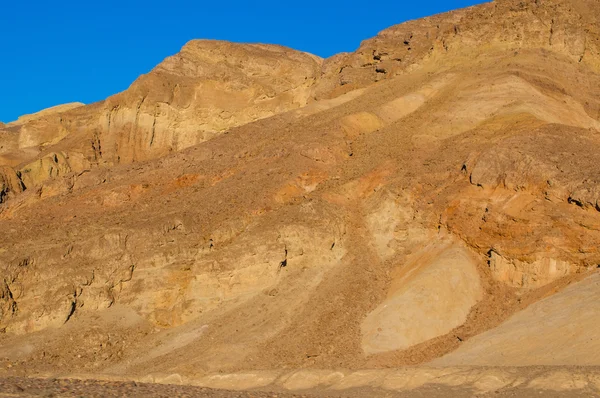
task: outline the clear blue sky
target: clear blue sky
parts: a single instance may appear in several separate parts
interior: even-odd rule
[[[219,39],[240,42],[259,42],[280,44],[326,57],[342,51],[354,51],[361,42],[389,26],[408,20],[483,2],[479,0],[434,0],[414,1],[385,0],[292,2],[287,0],[248,1],[228,0],[168,1],[90,0],[0,0],[0,121],[9,122],[21,115],[66,102],[94,102],[125,89],[141,74],[149,71],[164,58],[175,53],[188,41],[195,38]]]

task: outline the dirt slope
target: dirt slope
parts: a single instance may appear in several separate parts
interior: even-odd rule
[[[558,318],[574,305],[568,297],[588,291],[600,262],[599,166],[595,155],[600,152],[600,84],[597,25],[596,2],[540,1],[498,1],[396,26],[363,43],[356,53],[339,55],[327,60],[273,46],[193,42],[121,93],[100,103],[9,124],[0,133],[5,156],[0,171],[0,270],[0,357],[10,373],[42,374],[78,371],[86,373],[141,376],[160,373],[194,377],[210,373],[265,369],[345,369],[386,368],[421,364],[436,360],[463,365],[597,364],[585,356],[600,357],[597,344],[585,339],[596,322],[592,306],[585,317],[540,324],[536,319],[550,315],[535,308],[556,301]],[[530,359],[549,351],[533,341],[550,341],[567,327],[582,336],[575,350],[571,344],[554,344],[552,360],[524,361],[517,346],[501,361],[484,347],[507,346],[506,337],[525,327],[522,318],[539,328],[523,337]]]
[[[453,365],[463,364],[476,365],[515,366],[534,365],[599,365],[600,359],[596,354],[600,341],[596,332],[600,275],[596,274],[577,284],[569,287],[562,292],[541,301],[516,314],[501,326],[475,337],[452,353],[435,361],[434,364]],[[558,351],[547,347],[561,347]]]

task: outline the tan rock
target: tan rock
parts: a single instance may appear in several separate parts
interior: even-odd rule
[[[558,279],[566,276],[574,272],[577,268],[572,264],[551,258],[544,258],[530,263],[522,262],[518,260],[508,260],[492,251],[490,257],[490,267],[494,278],[511,286],[523,288],[534,288],[546,285]]]
[[[35,187],[50,179],[63,176],[70,172],[71,168],[64,154],[62,153],[51,153],[42,158],[24,166],[20,171],[22,181],[26,187]]]
[[[245,390],[264,387],[273,383],[277,378],[277,373],[266,371],[253,372],[232,374],[220,375],[212,375],[204,377],[199,380],[194,382],[195,385],[199,385],[204,387],[225,389],[230,390]]]
[[[17,194],[21,193],[24,189],[22,180],[19,176],[12,168],[4,166],[0,166],[0,203],[4,202],[8,197]]]
[[[6,126],[18,131],[19,149],[13,155],[30,162],[35,159],[22,152],[28,148],[58,145],[60,151],[85,155],[88,162],[106,164],[126,163],[160,157],[210,139],[233,127],[306,105],[310,94],[310,88],[318,80],[321,61],[318,57],[277,46],[195,40],[186,44],[178,54],[168,58],[151,72],[135,81],[129,89],[102,102],[87,106],[76,103],[50,108],[32,115],[27,115]]]
[[[44,109],[38,112],[32,114],[24,115],[20,116],[17,121],[12,122],[7,124],[9,126],[14,126],[24,124],[33,121],[33,120],[42,118],[49,115],[62,113],[85,105],[85,104],[78,102],[63,104]]]
[[[322,386],[328,386],[337,382],[338,382],[344,378],[344,374],[340,372],[326,370],[314,371],[304,371],[300,370],[286,378],[282,385],[287,389],[292,391],[313,389]]]
[[[440,244],[426,247],[416,258],[400,268],[400,275],[392,282],[396,287],[388,296],[362,323],[362,348],[368,354],[405,349],[433,338],[447,333],[456,327],[464,323],[471,308],[483,296],[475,261],[463,247]]]

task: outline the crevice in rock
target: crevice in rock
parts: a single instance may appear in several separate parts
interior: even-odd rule
[[[116,282],[112,281],[107,281],[107,286],[106,293],[109,300],[108,308],[112,307],[116,300],[116,298],[113,292],[116,287],[122,285],[122,283],[128,282],[132,280],[134,272],[136,267],[133,263],[129,268],[129,274],[127,277]]]
[[[287,247],[286,246],[284,250],[285,252],[285,256],[283,260],[279,263],[279,269],[284,268],[288,265],[287,257],[288,253]]]
[[[377,50],[373,50],[373,60],[377,61],[381,61],[383,57],[388,55],[388,53],[378,53]]]
[[[106,133],[108,134],[110,133],[112,117],[112,112],[119,108],[118,107],[119,106],[114,107],[108,112],[107,121],[107,128]]]
[[[22,191],[28,190],[24,183],[22,179],[22,175],[20,171],[17,171],[16,174],[18,179],[18,183]]]
[[[82,284],[82,286],[90,286],[94,283],[95,279],[95,269],[92,269],[91,277]]]
[[[483,185],[479,183],[475,183],[473,180],[472,174],[473,173],[469,174],[469,182],[471,185],[475,185],[475,186],[483,188]]]
[[[131,126],[130,133],[132,134],[136,134],[136,133],[139,128],[140,124],[139,122],[141,106],[142,106],[146,99],[146,96],[143,96],[140,102],[139,101],[136,107],[135,118],[135,123]]]
[[[64,322],[65,324],[72,318],[76,311],[78,304],[78,297],[82,294],[82,290],[81,286],[76,288],[75,287],[71,296],[70,294],[71,300],[69,311],[66,318]]]
[[[156,109],[155,109],[153,122],[151,130],[151,137],[149,146],[152,147],[155,137],[156,124],[157,118]]]
[[[18,305],[15,299],[8,283],[6,279],[4,279],[2,289],[0,289],[0,300],[5,301],[7,304],[8,315],[13,316],[18,312]]]
[[[486,254],[487,258],[487,263],[488,267],[490,267],[492,266],[492,262],[491,264],[493,254],[500,256],[494,249],[495,248],[490,248],[487,252]],[[460,240],[462,240],[470,247],[474,249],[476,249],[475,248],[463,239]]]
[[[568,203],[570,204],[574,204],[578,206],[579,207],[583,208],[585,207],[584,203],[577,199],[575,199],[571,197],[568,198]]]
[[[123,279],[118,283],[128,282],[132,280],[134,271],[136,267],[135,264],[132,264],[129,268],[129,277],[128,275],[127,279]]]
[[[100,137],[98,132],[96,132],[92,140],[91,144],[94,156],[94,159],[97,163],[102,157],[102,150]],[[109,118],[109,122],[108,125],[110,129],[110,116]]]
[[[28,258],[25,258],[18,263],[18,267],[22,267],[20,268],[26,267],[33,264],[33,260],[31,258],[27,257]]]
[[[75,300],[71,302],[71,305],[70,310],[64,322],[65,323],[67,323],[71,318],[74,314],[76,310],[76,306],[77,304],[76,300]]]

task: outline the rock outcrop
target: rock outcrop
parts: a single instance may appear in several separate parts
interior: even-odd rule
[[[356,52],[337,55],[324,62],[324,80],[316,89],[317,98],[325,98],[401,75],[422,67],[425,62],[433,62],[440,68],[447,68],[462,62],[480,62],[494,53],[506,51],[525,51],[531,49],[543,49],[566,56],[574,62],[584,63],[598,73],[600,69],[600,44],[598,40],[599,29],[597,24],[598,4],[592,0],[498,0],[493,2],[412,21],[386,29],[373,38],[364,41]],[[456,58],[449,62],[448,55]]]
[[[10,196],[21,193],[25,189],[19,176],[12,168],[5,166],[0,166],[0,203],[4,202]]]
[[[310,96],[311,88],[320,77],[321,58],[275,45],[244,44],[199,40],[194,40],[185,45],[179,53],[166,59],[152,71],[136,80],[129,89],[104,101],[87,106],[77,103],[58,106],[30,115],[24,116],[0,129],[0,142],[5,142],[0,149],[0,162],[20,169],[45,169],[23,183],[36,185],[57,175],[49,171],[48,164],[49,153],[61,153],[66,160],[64,167],[77,173],[95,166],[106,166],[154,159],[208,140],[234,127],[306,105]]]

